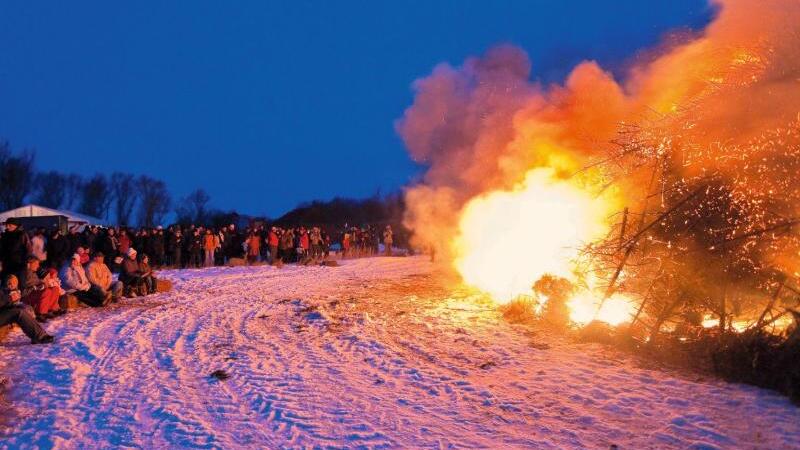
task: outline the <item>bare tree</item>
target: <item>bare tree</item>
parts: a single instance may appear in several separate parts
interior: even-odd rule
[[[81,199],[81,194],[83,190],[83,186],[84,182],[81,176],[77,174],[64,175],[64,188],[63,186],[64,193],[61,207],[68,210],[74,209],[79,203]]]
[[[192,208],[185,197],[179,200],[174,208],[176,215],[176,221],[178,224],[187,225],[194,223],[193,214]]]
[[[65,192],[66,176],[56,171],[40,172],[35,175],[32,202],[39,205],[50,208],[60,208],[64,200]]]
[[[97,174],[84,183],[81,192],[81,197],[80,212],[95,217],[105,219],[108,215],[108,211],[112,198],[112,191],[106,176],[102,174]]]
[[[202,189],[198,188],[182,199],[180,203],[175,206],[175,210],[178,222],[187,224],[190,223],[202,224],[206,223],[208,216],[207,207],[211,197]]]
[[[134,175],[126,173],[115,172],[111,177],[111,182],[113,193],[113,199],[115,207],[116,219],[117,225],[126,226],[131,224],[131,216],[140,192],[137,188],[136,181]]]
[[[137,179],[140,196],[139,219],[140,225],[150,227],[160,223],[169,210],[171,199],[164,182],[142,175]]]
[[[26,196],[31,192],[35,175],[34,170],[34,161],[35,157],[33,151],[25,151],[18,155],[12,154],[10,146],[8,142],[0,142],[0,208],[5,209],[15,208],[22,205]]]

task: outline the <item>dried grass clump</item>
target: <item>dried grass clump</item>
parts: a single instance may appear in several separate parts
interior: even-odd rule
[[[503,305],[499,308],[502,313],[504,319],[513,324],[531,324],[535,322],[537,318],[535,311],[537,305],[534,299],[527,297],[518,297],[518,298],[505,305]]]

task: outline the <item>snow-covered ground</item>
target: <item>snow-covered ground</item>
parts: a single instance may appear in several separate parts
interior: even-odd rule
[[[613,443],[624,449],[665,448],[800,448],[800,410],[778,395],[760,389],[638,367],[630,358],[600,346],[576,344],[504,322],[489,302],[463,288],[448,288],[424,258],[371,258],[344,262],[342,267],[239,267],[163,273],[176,282],[174,292],[130,300],[103,310],[81,309],[47,325],[58,340],[54,346],[31,346],[17,329],[0,346],[0,370],[12,383],[7,393],[13,407],[0,422],[0,447],[89,448],[128,447],[279,448],[292,447],[387,448],[607,448]]]

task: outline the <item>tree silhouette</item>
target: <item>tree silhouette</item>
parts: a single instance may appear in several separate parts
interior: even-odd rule
[[[34,153],[31,151],[26,151],[19,155],[12,154],[10,144],[7,142],[0,142],[0,207],[4,210],[18,207],[22,205],[27,195],[31,192],[35,175],[34,168]]]
[[[105,175],[97,174],[85,182],[82,187],[81,194],[80,212],[87,215],[103,219],[108,218],[108,212],[112,199],[112,190]]]
[[[123,226],[127,226],[131,224],[131,217],[140,192],[137,188],[136,180],[134,175],[126,173],[116,172],[111,175],[111,186],[113,193],[113,199],[117,225]]]
[[[145,175],[141,175],[137,180],[138,188],[140,194],[139,223],[141,226],[152,227],[161,223],[164,217],[169,210],[171,199],[164,182],[160,180],[154,179]]]

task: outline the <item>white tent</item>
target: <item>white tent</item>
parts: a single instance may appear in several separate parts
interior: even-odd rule
[[[0,213],[0,224],[11,218],[33,217],[54,216],[63,216],[67,217],[69,227],[91,225],[98,225],[103,223],[100,219],[70,211],[54,209],[32,204],[30,204]]]

